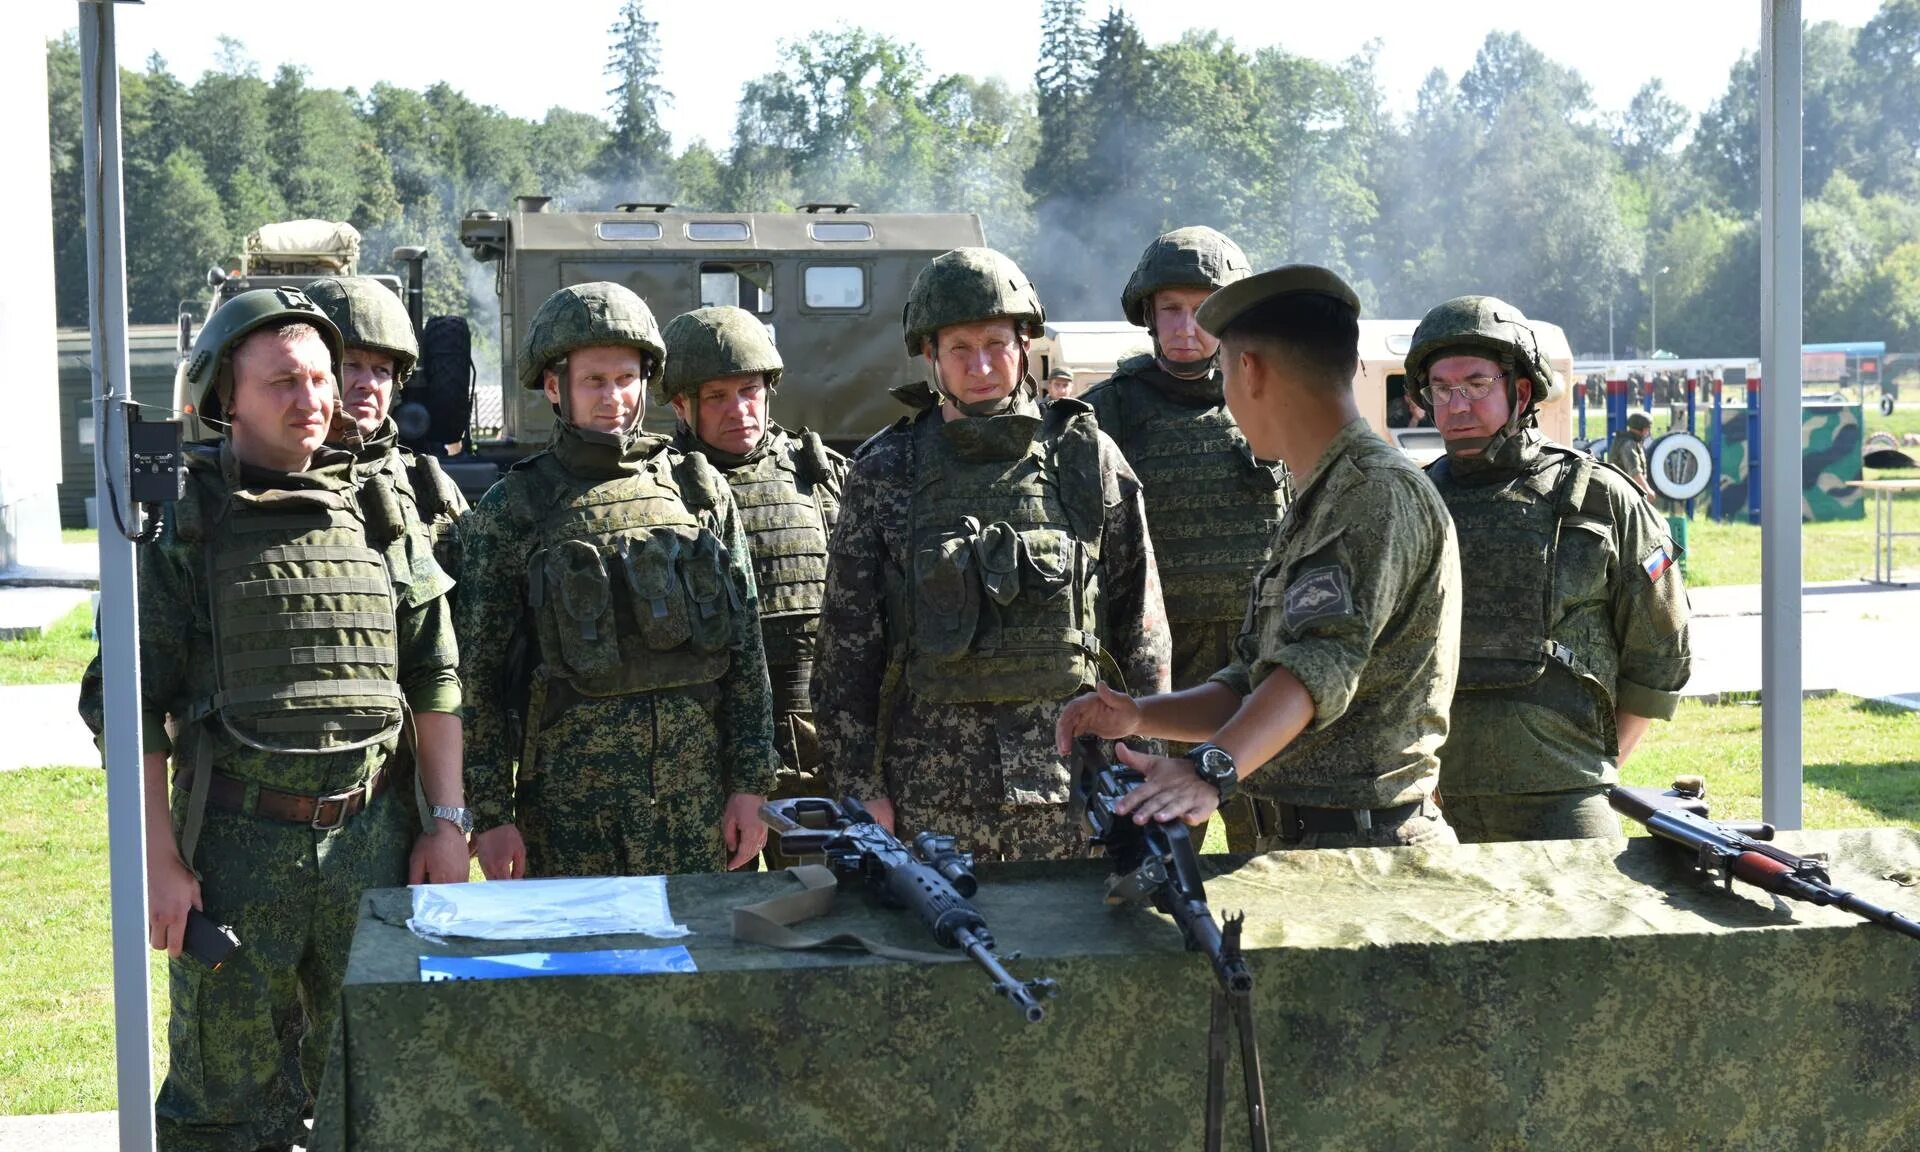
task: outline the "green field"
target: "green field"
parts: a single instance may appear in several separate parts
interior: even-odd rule
[[[0,686],[40,684],[78,684],[98,646],[92,634],[92,611],[89,605],[82,603],[48,627],[39,637],[0,642]]]
[[[0,1068],[0,1115],[99,1110],[113,1107],[112,995],[109,957],[104,775],[94,768],[56,768],[11,772],[0,796],[0,933],[8,942],[0,958]],[[1806,824],[1815,828],[1878,825],[1920,826],[1920,714],[1841,696],[1808,701],[1805,709]],[[1710,706],[1688,703],[1671,724],[1655,725],[1625,772],[1628,782],[1663,787],[1678,773],[1705,775],[1716,815],[1759,818],[1759,707],[1740,704]],[[156,1069],[164,1070],[164,966],[153,962]],[[1216,824],[1210,831],[1209,849],[1223,850]]]

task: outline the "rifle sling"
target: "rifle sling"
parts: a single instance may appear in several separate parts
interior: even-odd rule
[[[732,936],[739,941],[791,950],[826,948],[858,949],[882,958],[919,963],[966,963],[968,957],[950,952],[930,952],[905,949],[846,932],[815,938],[793,931],[790,926],[826,915],[832,908],[839,884],[831,870],[817,863],[789,867],[785,871],[801,883],[802,888],[762,902],[734,907],[732,914]]]

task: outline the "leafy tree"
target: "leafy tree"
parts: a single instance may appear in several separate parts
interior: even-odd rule
[[[151,173],[127,188],[127,232],[131,241],[126,255],[131,319],[138,323],[162,323],[172,321],[181,302],[198,302],[206,295],[204,272],[230,252],[231,243],[219,198],[198,154],[178,147]]]
[[[1072,180],[1085,163],[1090,143],[1086,103],[1096,68],[1096,39],[1086,20],[1084,0],[1043,0],[1041,44],[1035,79],[1039,133],[1038,150],[1026,179],[1026,187],[1038,198],[1070,189]]]
[[[614,130],[601,155],[601,176],[610,182],[625,185],[635,192],[659,178],[671,158],[671,139],[659,122],[659,108],[671,99],[658,83],[657,24],[645,18],[642,0],[624,0],[612,31],[613,43],[604,73],[615,82],[608,92]]]

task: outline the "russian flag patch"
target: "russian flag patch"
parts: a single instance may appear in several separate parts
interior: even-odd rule
[[[1650,582],[1657,583],[1673,563],[1672,557],[1666,545],[1658,544],[1642,559],[1642,567]]]

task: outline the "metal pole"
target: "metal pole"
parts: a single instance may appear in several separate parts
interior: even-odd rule
[[[106,759],[119,1148],[124,1152],[153,1149],[154,1133],[148,974],[147,907],[135,549],[125,531],[137,528],[124,483],[127,402],[130,398],[127,351],[127,308],[118,79],[113,3],[83,0],[78,5],[82,66],[83,155],[95,430],[95,482],[102,506],[99,536],[100,616],[99,637],[104,686],[104,742]]]
[[[1761,105],[1762,350],[1766,383],[1759,434],[1765,438],[1764,460],[1772,474],[1762,486],[1762,818],[1780,828],[1797,829],[1802,825],[1802,485],[1800,480],[1802,299],[1802,23],[1800,0],[1762,0]]]

